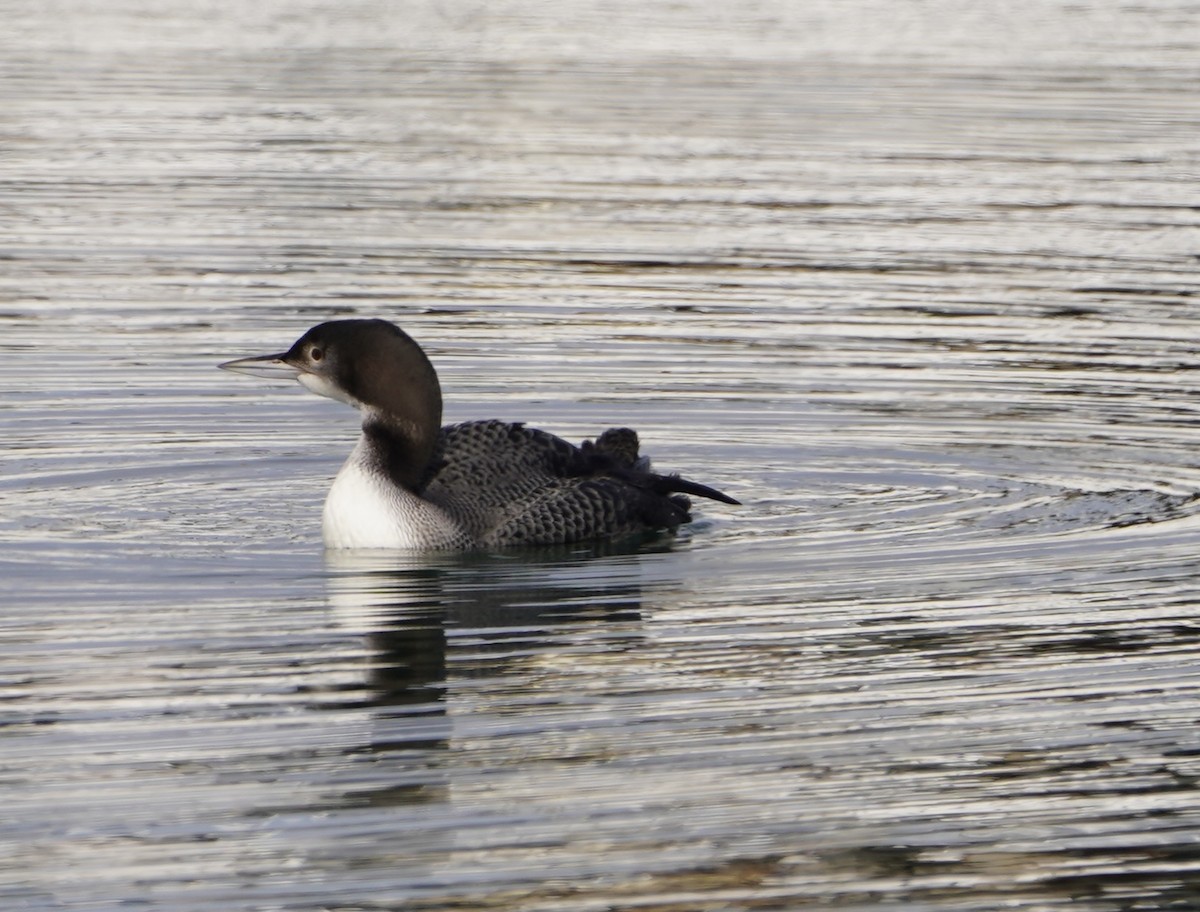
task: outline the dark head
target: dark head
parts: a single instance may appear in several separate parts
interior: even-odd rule
[[[311,391],[352,405],[364,412],[364,432],[387,435],[403,442],[404,459],[423,463],[418,467],[423,471],[434,446],[441,421],[442,405],[440,385],[434,368],[418,344],[395,324],[379,319],[351,319],[322,323],[308,330],[286,353],[240,359],[223,363],[220,368],[256,376],[294,378]]]

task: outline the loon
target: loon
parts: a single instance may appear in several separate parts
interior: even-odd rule
[[[477,420],[441,427],[442,395],[436,371],[421,347],[399,327],[382,319],[345,319],[313,326],[284,353],[238,359],[218,365],[222,369],[268,378],[294,378],[311,391],[356,407],[363,414],[362,436],[332,484],[323,509],[323,539],[330,549],[476,550],[525,545],[554,545],[673,529],[691,520],[688,493],[734,505],[740,502],[716,489],[672,475],[654,474],[647,458],[638,456],[638,436],[629,428],[613,428],[578,447],[550,433],[499,420]]]

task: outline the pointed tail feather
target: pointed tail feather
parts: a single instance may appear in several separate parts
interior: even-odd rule
[[[688,480],[676,475],[658,476],[660,482],[656,489],[663,493],[682,493],[706,498],[733,505],[740,505],[740,501],[713,488],[699,483]]]

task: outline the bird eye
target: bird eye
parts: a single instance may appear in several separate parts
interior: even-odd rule
[[[322,349],[314,346],[309,352],[309,357],[311,361],[318,362],[323,359],[324,353]]]

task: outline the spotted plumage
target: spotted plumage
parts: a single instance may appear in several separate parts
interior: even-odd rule
[[[423,493],[427,499],[445,508],[482,547],[499,547],[523,544],[554,544],[631,534],[652,529],[674,528],[690,520],[688,497],[670,492],[671,480],[650,473],[647,459],[638,464],[636,434],[628,429],[613,429],[579,447],[546,432],[490,419],[443,427],[439,440],[438,467]],[[620,439],[624,446],[610,450],[604,443]]]

